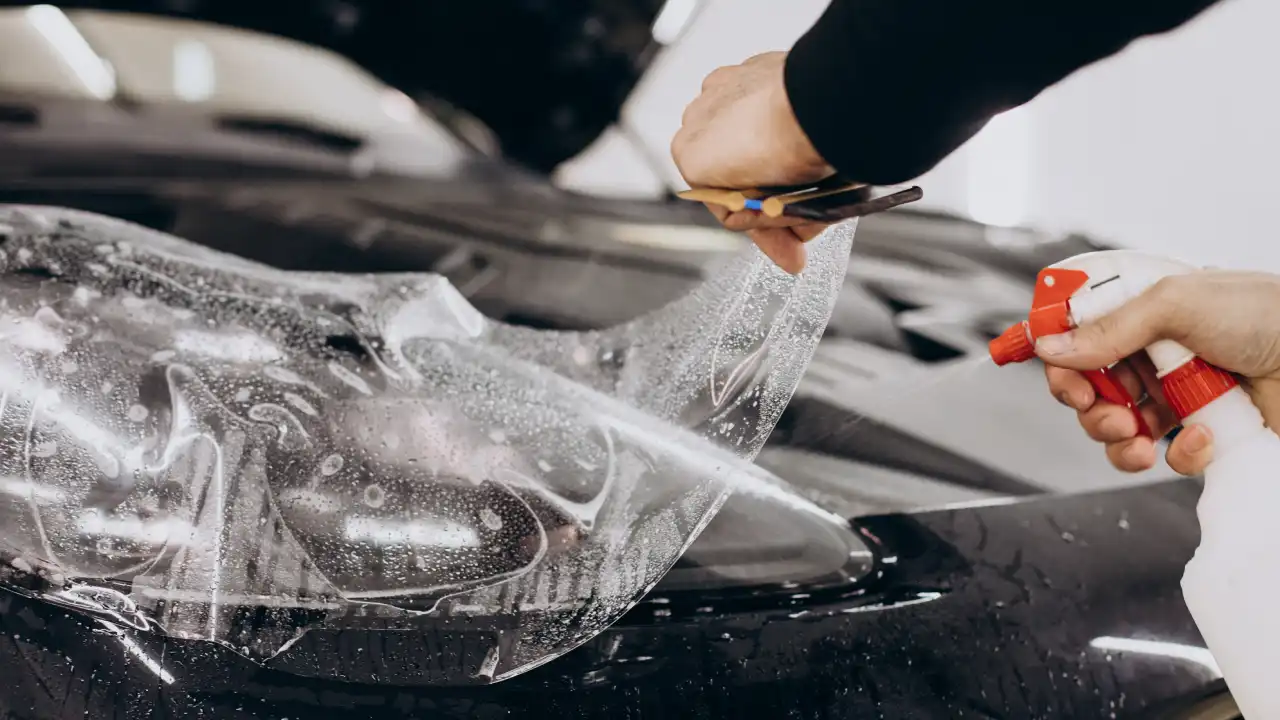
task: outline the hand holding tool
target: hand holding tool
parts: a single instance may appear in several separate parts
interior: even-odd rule
[[[755,211],[772,218],[789,217],[827,223],[877,213],[918,200],[924,195],[918,186],[903,188],[884,188],[848,181],[836,175],[816,183],[779,187],[738,190],[707,188],[695,188],[678,194],[682,199],[719,205],[733,212]]]
[[[1266,427],[1262,415],[1232,374],[1209,364],[1175,341],[1159,340],[1144,348],[1156,369],[1166,401],[1183,423],[1203,425],[1212,433],[1215,454],[1205,473],[1205,486],[1197,508],[1202,542],[1184,571],[1182,586],[1187,606],[1245,717],[1280,718],[1280,696],[1273,690],[1272,668],[1280,667],[1280,626],[1273,604],[1280,590],[1280,535],[1273,527],[1280,504],[1280,437]],[[1133,251],[1104,251],[1079,255],[1040,271],[1029,316],[990,343],[990,355],[998,365],[1032,359],[1037,338],[1060,333],[1100,318],[1133,299],[1163,277],[1196,271],[1195,267],[1175,260]],[[1103,399],[1131,408],[1143,434],[1151,435],[1135,401],[1106,369],[1085,374]]]
[[[1012,326],[990,344],[990,355],[998,365],[1029,360],[1035,357],[1034,344],[1040,337],[1062,333],[1107,314],[1144,291],[1162,277],[1195,271],[1195,267],[1172,259],[1130,251],[1101,251],[1075,256],[1042,270],[1037,277],[1032,306],[1027,319]],[[1238,386],[1232,375],[1206,363],[1184,347],[1170,340],[1160,340],[1145,349],[1156,368],[1166,399],[1180,418],[1185,418]],[[1107,368],[1084,373],[1102,399],[1131,409],[1142,435],[1151,437],[1152,433],[1141,414],[1137,402]]]

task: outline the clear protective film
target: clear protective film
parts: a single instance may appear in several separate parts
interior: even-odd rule
[[[0,205],[0,583],[121,626],[222,643],[259,662],[274,661],[309,629],[369,629],[458,634],[457,657],[433,684],[465,684],[505,679],[555,658],[604,630],[652,588],[706,525],[730,492],[760,493],[792,505],[805,503],[752,461],[776,423],[822,335],[845,274],[856,223],[838,224],[809,245],[809,268],[797,278],[782,273],[750,246],[683,299],[625,325],[597,332],[550,332],[499,324],[483,317],[444,278],[432,275],[345,275],[279,271],[111,218],[62,209]]]

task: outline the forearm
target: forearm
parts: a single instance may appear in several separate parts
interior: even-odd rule
[[[1116,53],[1138,38],[1177,28],[1219,0],[834,0],[819,21],[792,49],[786,67],[787,92],[798,121],[821,155],[844,175],[865,182],[890,185],[922,175],[978,132],[992,116],[1024,103],[1078,69]]]

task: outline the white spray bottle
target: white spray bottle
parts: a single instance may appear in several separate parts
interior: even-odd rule
[[[1280,533],[1272,526],[1280,512],[1280,437],[1265,426],[1262,416],[1232,375],[1207,363],[1176,342],[1161,339],[1145,348],[1157,371],[1165,398],[1183,423],[1207,426],[1214,438],[1214,458],[1205,472],[1205,487],[1197,508],[1202,540],[1182,579],[1183,596],[1241,711],[1248,718],[1280,718],[1280,694],[1274,686],[1274,670],[1280,667],[1280,615],[1274,606],[1280,590]],[[1036,338],[1063,332],[1106,315],[1132,299],[1163,277],[1191,272],[1198,268],[1172,259],[1131,251],[1103,251],[1078,255],[1040,271],[1028,319],[1009,328],[989,346],[992,358],[999,365],[1033,359]],[[1135,401],[1107,369],[1085,373],[1101,397],[1131,409],[1141,433],[1152,436]]]

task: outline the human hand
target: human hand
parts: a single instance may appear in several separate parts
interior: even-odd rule
[[[705,78],[701,94],[685,109],[681,127],[671,144],[673,158],[686,182],[692,187],[740,189],[801,184],[823,179],[835,171],[818,154],[794,116],[784,83],[785,52],[772,52],[752,57],[738,65],[718,68]],[[770,218],[752,210],[732,213],[725,208],[711,204],[707,206],[729,230],[745,232],[771,260],[790,273],[798,273],[805,265],[804,243],[822,232],[827,225],[793,218]]]
[[[1061,335],[1040,338],[1036,351],[1045,364],[1050,391],[1062,403],[1078,411],[1081,425],[1091,438],[1105,444],[1108,459],[1117,469],[1136,473],[1154,466],[1154,441],[1137,435],[1137,424],[1127,409],[1097,398],[1091,384],[1077,371],[1102,368],[1126,357],[1113,371],[1134,398],[1147,394],[1139,410],[1158,439],[1176,426],[1178,420],[1165,402],[1151,362],[1144,353],[1129,357],[1157,339],[1174,340],[1214,365],[1244,377],[1243,384],[1272,430],[1280,427],[1280,275],[1206,270],[1162,279],[1142,295],[1102,319]],[[1188,475],[1200,474],[1212,459],[1213,439],[1207,427],[1191,425],[1178,434],[1167,450],[1166,460],[1175,471]]]

